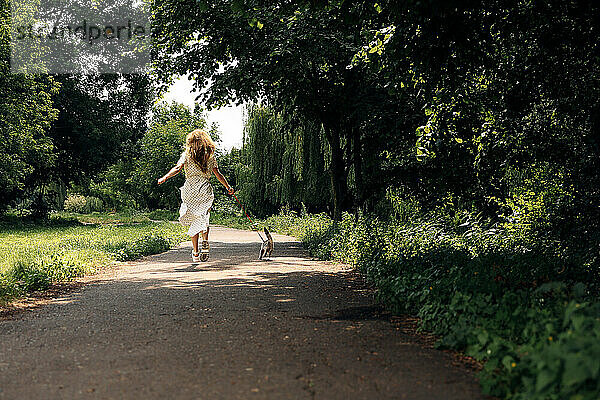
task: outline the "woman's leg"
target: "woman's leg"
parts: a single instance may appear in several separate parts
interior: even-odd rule
[[[191,237],[191,238],[193,249],[194,254],[198,254],[199,252],[199,243],[198,245],[199,239],[199,234],[197,234]],[[203,235],[204,237],[204,232]]]
[[[202,232],[203,240],[208,241],[209,229],[211,228],[207,227],[206,231],[204,231]]]

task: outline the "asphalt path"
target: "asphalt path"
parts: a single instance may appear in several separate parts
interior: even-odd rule
[[[259,239],[256,233],[214,226],[211,231],[211,259],[205,263],[191,263],[189,242],[165,253],[120,266],[111,272],[94,277],[92,281],[29,312],[22,312],[0,322],[0,399],[408,399],[483,399],[473,373],[455,364],[451,355],[419,345],[412,336],[403,333],[375,303],[372,292],[358,274],[343,265],[311,259],[294,238],[274,234],[275,248],[271,261],[258,261]]]

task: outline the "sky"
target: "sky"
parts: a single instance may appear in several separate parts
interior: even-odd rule
[[[209,127],[214,122],[218,123],[221,133],[222,142],[221,147],[228,150],[234,147],[241,148],[242,141],[243,119],[243,106],[234,105],[214,110],[205,113]],[[192,92],[192,81],[188,80],[186,76],[175,81],[163,98],[166,101],[176,101],[184,104],[193,109],[195,98],[197,94]]]

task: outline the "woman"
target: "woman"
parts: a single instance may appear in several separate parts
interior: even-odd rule
[[[215,155],[215,144],[206,132],[199,129],[187,134],[185,149],[176,165],[164,176],[158,179],[158,185],[162,184],[168,179],[178,174],[184,167],[186,179],[185,184],[180,188],[181,192],[182,204],[179,211],[179,220],[182,225],[188,227],[188,234],[191,238],[193,247],[192,254],[192,262],[205,261],[209,260],[209,244],[208,239],[210,210],[214,200],[213,190],[209,180],[212,172],[224,186],[230,195],[234,193],[233,189],[219,171]],[[199,234],[202,234],[203,239],[201,252],[199,253]]]

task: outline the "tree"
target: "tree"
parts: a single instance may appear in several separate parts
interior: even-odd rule
[[[313,121],[306,121],[291,113],[273,111],[268,107],[254,104],[247,107],[247,118],[244,131],[244,141],[242,151],[241,165],[238,170],[239,194],[246,204],[253,204],[252,210],[259,216],[266,216],[277,212],[281,206],[298,209],[304,206],[313,211],[324,211],[329,204],[330,193],[329,180],[326,173],[326,163],[327,151],[321,125]]]
[[[53,98],[54,102],[59,110],[58,120],[54,123],[50,132],[58,157],[55,176],[67,184],[72,183],[86,187],[94,177],[118,159],[131,156],[130,149],[145,133],[151,105],[156,95],[147,76],[135,75],[102,74],[104,75],[61,75],[56,77],[61,83],[61,89]]]
[[[52,95],[56,94],[59,86],[51,77],[20,74],[10,74],[10,7],[7,1],[1,0],[0,5],[0,186],[0,211],[4,211],[9,205],[26,196],[30,196],[38,190],[41,185],[48,183],[50,170],[56,160],[53,143],[48,135],[48,131],[58,112],[53,106],[51,99]]]

